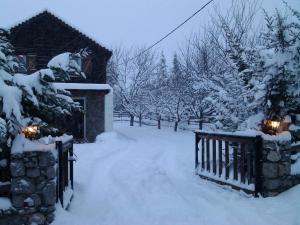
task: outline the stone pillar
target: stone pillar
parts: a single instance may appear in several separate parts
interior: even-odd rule
[[[54,219],[54,215],[56,199],[56,157],[52,151],[48,151],[30,151],[11,155],[11,177],[12,175],[11,184],[11,197],[12,205],[15,209],[17,214],[15,218],[20,218],[17,224],[50,224]]]
[[[291,160],[290,153],[288,150],[290,147],[291,141],[267,140],[263,140],[262,153],[262,194],[264,197],[275,196],[293,186],[289,182],[290,178]]]

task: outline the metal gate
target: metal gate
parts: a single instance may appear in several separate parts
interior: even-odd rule
[[[56,143],[56,147],[58,155],[57,186],[57,195],[56,202],[60,201],[61,204],[64,209],[68,209],[68,208],[73,197],[74,184],[73,179],[74,174],[73,165],[74,161],[73,144],[73,139],[69,139],[71,140],[63,141],[57,141]]]

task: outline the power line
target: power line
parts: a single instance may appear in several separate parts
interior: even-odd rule
[[[211,0],[209,1],[199,9],[190,16],[184,21],[181,23],[176,27],[160,39],[146,49],[135,56],[127,61],[131,61],[137,58],[145,53],[160,43],[176,31],[190,20],[199,13],[210,4],[215,0]],[[122,63],[118,65],[122,65],[124,63]]]

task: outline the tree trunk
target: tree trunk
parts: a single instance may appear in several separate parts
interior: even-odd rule
[[[178,126],[178,121],[175,122],[174,131],[177,132]]]
[[[139,125],[141,128],[142,124],[142,116],[140,114],[139,119]]]
[[[134,116],[132,115],[130,115],[130,126],[134,126]]]
[[[162,120],[158,119],[158,129],[161,129],[161,121]]]

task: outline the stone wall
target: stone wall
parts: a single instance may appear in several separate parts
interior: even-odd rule
[[[25,152],[11,155],[11,166],[10,164],[12,180],[11,181],[11,194],[12,208],[8,210],[3,211],[0,220],[0,224],[9,224],[13,225],[28,224],[50,224],[54,219],[54,215],[56,199],[56,158],[53,152],[49,151],[35,151],[33,152]]]
[[[290,149],[291,141],[273,140],[263,140],[262,145],[262,194],[264,197],[275,196],[284,191],[300,183],[300,176],[293,176],[290,174],[291,168],[291,154],[289,150]]]

